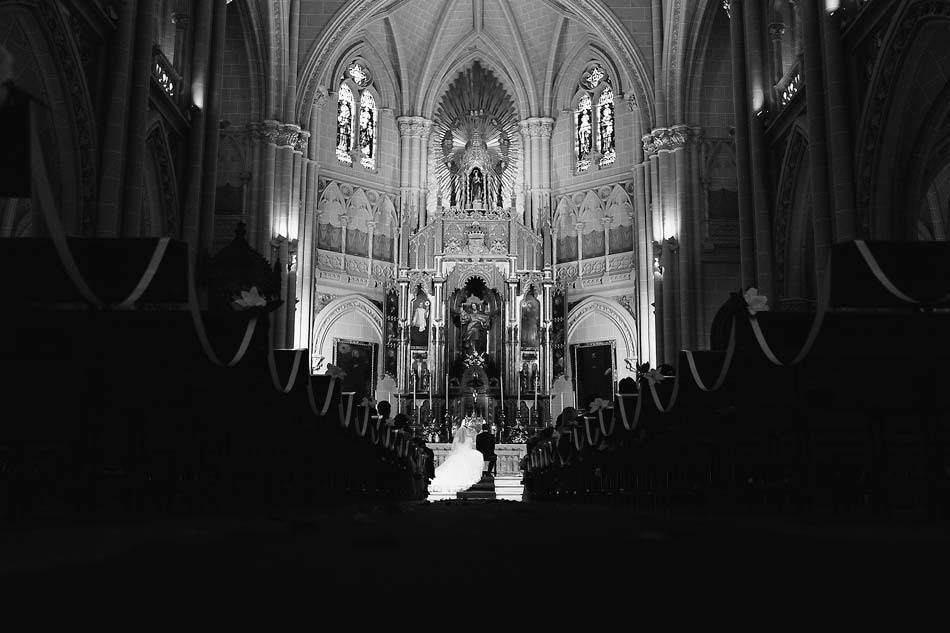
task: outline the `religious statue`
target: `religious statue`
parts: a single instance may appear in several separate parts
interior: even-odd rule
[[[521,329],[520,336],[522,348],[539,348],[539,340],[540,304],[534,294],[528,294],[522,303],[521,310]]]
[[[484,202],[484,180],[480,169],[476,167],[471,172],[469,179],[469,187],[470,199],[472,203],[477,202]]]
[[[462,304],[458,319],[463,329],[463,338],[466,350],[470,353],[487,351],[487,337],[491,324],[491,316],[487,303],[482,299],[471,293]]]
[[[426,360],[417,360],[414,364],[415,383],[417,391],[425,392],[429,391],[430,371]]]
[[[430,302],[426,300],[417,302],[412,321],[412,327],[416,327],[419,332],[424,332],[428,326],[428,322]]]

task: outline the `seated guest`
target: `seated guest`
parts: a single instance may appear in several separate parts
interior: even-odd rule
[[[383,400],[378,403],[376,408],[377,412],[381,419],[384,424],[388,424],[390,419],[391,411],[391,404],[387,401]]]
[[[394,430],[408,430],[409,426],[409,420],[407,415],[401,413],[396,415],[393,419],[392,424]]]
[[[632,378],[628,376],[619,381],[618,388],[618,393],[625,394],[630,394],[638,392],[636,381]]]

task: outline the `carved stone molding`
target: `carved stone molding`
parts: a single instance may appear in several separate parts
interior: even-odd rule
[[[413,116],[401,116],[397,120],[401,137],[427,137],[432,128],[433,122],[423,117]]]
[[[652,156],[662,151],[673,151],[684,148],[687,143],[690,130],[687,125],[678,125],[668,128],[659,128],[655,129],[649,134],[643,136],[643,149],[647,156]]]
[[[554,128],[555,120],[548,117],[532,117],[518,123],[522,134],[528,137],[537,137],[550,138]]]

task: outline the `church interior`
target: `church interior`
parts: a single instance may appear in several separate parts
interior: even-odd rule
[[[0,428],[0,574],[31,586],[153,571],[169,579],[186,566],[237,576],[233,552],[256,569],[339,575],[340,585],[439,586],[414,560],[451,550],[456,537],[489,543],[464,563],[485,568],[467,581],[512,587],[546,576],[597,573],[602,553],[553,563],[544,552],[601,538],[620,564],[694,563],[723,546],[766,548],[789,559],[831,551],[830,539],[856,557],[880,545],[945,542],[950,494],[950,0],[0,0],[0,285],[4,414]],[[462,451],[475,456],[471,482],[433,489]]]

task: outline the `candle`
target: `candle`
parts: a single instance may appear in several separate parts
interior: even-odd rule
[[[563,398],[563,391],[560,395],[560,409],[562,413],[564,409]]]

